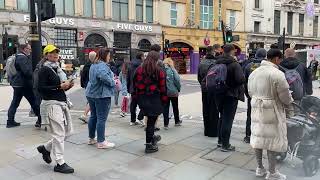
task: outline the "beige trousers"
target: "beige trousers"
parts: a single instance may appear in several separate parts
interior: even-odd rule
[[[56,159],[55,159],[58,164],[61,165],[65,163],[64,158],[64,142],[66,137],[65,118],[62,108],[58,105],[52,105],[48,113],[49,117],[49,125],[51,129],[51,133],[52,139],[45,144],[45,146],[46,150],[50,152],[54,155]]]

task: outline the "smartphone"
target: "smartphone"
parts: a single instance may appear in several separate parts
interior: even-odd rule
[[[69,77],[69,82],[72,83],[73,83],[76,78],[77,78],[75,74],[74,73],[71,77],[70,79]]]

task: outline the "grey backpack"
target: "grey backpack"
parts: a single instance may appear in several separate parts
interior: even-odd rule
[[[292,96],[294,100],[300,100],[302,99],[304,95],[303,86],[303,82],[301,77],[297,70],[298,66],[296,68],[292,69],[288,69],[281,66],[279,67],[285,71],[285,76],[288,83],[292,92]]]
[[[15,66],[16,56],[17,55],[10,55],[12,56],[8,57],[5,68],[7,74],[9,78],[11,78],[17,74],[17,71]]]

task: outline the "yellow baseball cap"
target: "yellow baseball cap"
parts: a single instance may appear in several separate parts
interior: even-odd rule
[[[56,50],[56,51],[60,52],[60,49],[55,46],[51,44],[50,44],[46,46],[43,51],[43,55],[47,55],[45,54],[50,53]]]

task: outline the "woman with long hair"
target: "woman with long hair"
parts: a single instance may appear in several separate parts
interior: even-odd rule
[[[169,120],[169,116],[170,102],[171,102],[173,110],[175,121],[175,126],[181,126],[181,122],[179,118],[178,98],[181,88],[180,77],[174,66],[174,62],[171,58],[167,58],[164,60],[164,64],[166,72],[166,83],[168,99],[168,103],[165,105],[164,114],[163,112],[164,120],[164,129],[168,130]]]
[[[130,65],[126,62],[124,62],[122,66],[121,71],[119,74],[119,79],[121,83],[121,94],[123,98],[122,104],[121,107],[121,114],[120,112],[121,117],[125,117],[128,110],[128,104],[129,100],[128,95],[127,83],[128,69],[128,65]],[[126,108],[122,108],[123,106],[127,106]],[[125,102],[126,100],[126,104],[124,104]]]
[[[134,89],[133,98],[137,98],[138,104],[144,114],[148,118],[146,130],[146,144],[145,153],[152,153],[158,151],[157,143],[162,139],[159,135],[154,135],[156,121],[159,115],[163,113],[163,108],[167,101],[165,73],[161,70],[157,63],[161,55],[157,52],[151,51],[145,60],[142,65],[137,68],[134,78]]]
[[[97,143],[97,148],[102,149],[111,148],[115,146],[115,144],[105,140],[105,126],[106,122],[109,112],[111,104],[111,97],[114,96],[115,87],[115,83],[113,79],[113,74],[108,64],[110,60],[110,50],[106,48],[103,48],[98,51],[97,56],[90,68],[89,75],[89,81],[86,90],[86,96],[90,105],[91,113],[88,124],[89,134],[89,145],[93,145]],[[97,140],[94,138],[97,130]]]

